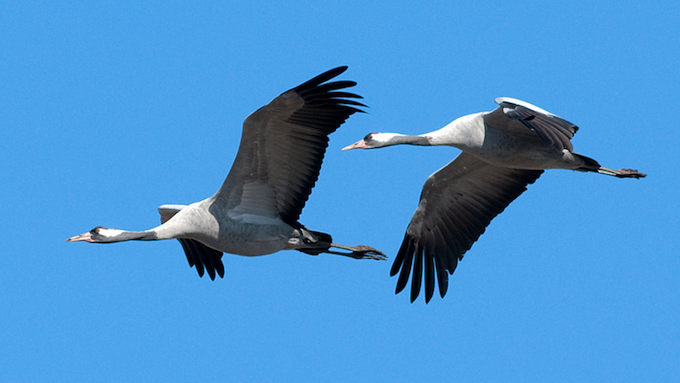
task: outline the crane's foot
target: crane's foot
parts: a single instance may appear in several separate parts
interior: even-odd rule
[[[351,253],[341,252],[329,250],[326,251],[327,253],[341,255],[350,257],[356,259],[365,259],[386,260],[386,255],[382,252],[378,250],[368,246],[360,245],[352,247],[333,243],[331,246],[336,248],[343,249],[351,251]]]
[[[646,173],[641,173],[636,170],[632,169],[620,169],[618,170],[619,174],[618,173],[617,177],[622,178],[641,178],[646,177]]]
[[[601,167],[596,171],[600,173],[613,176],[620,178],[641,178],[646,177],[646,174],[638,172],[637,170],[631,169],[620,169],[616,170],[603,167]]]

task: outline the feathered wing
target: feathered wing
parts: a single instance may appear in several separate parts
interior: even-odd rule
[[[276,213],[287,223],[295,225],[317,179],[328,143],[328,135],[335,131],[350,115],[362,111],[356,108],[365,105],[350,99],[362,97],[355,94],[339,90],[357,85],[352,81],[344,81],[326,82],[344,72],[348,67],[339,67],[328,71],[278,96],[267,105],[254,112],[245,120],[239,150],[231,170],[216,197],[229,205],[226,209],[231,209],[247,198],[248,185],[261,185],[257,188],[260,194],[266,194],[261,186],[264,181],[273,191]]]
[[[196,240],[191,239],[177,238],[181,244],[191,268],[195,266],[200,278],[206,270],[213,281],[217,273],[220,277],[224,277],[224,266],[221,260],[223,253],[217,250],[211,248]],[[183,205],[164,205],[158,208],[161,217],[161,224],[166,222],[185,206]]]
[[[495,100],[501,107],[493,113],[502,113],[509,118],[521,121],[527,127],[538,134],[544,141],[560,150],[567,149],[573,152],[573,147],[570,141],[578,129],[578,127],[570,122],[523,101],[502,97]]]
[[[415,300],[419,294],[424,275],[426,302],[431,299],[437,279],[441,296],[445,296],[448,286],[448,273],[452,274],[463,255],[479,237],[493,218],[502,212],[509,204],[526,190],[526,185],[532,183],[542,174],[543,170],[521,170],[494,166],[462,152],[457,158],[430,176],[425,183],[421,195],[419,205],[411,220],[391,270],[392,277],[400,272],[396,290],[397,294],[405,288],[412,269],[411,302]]]

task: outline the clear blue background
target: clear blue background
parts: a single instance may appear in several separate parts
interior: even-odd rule
[[[677,1],[599,2],[551,2],[242,1],[206,2],[151,1],[51,2],[3,1],[0,7],[0,240],[0,380],[6,382],[367,381],[491,382],[500,381],[679,381],[680,369],[680,267],[677,97],[679,88],[680,5]],[[394,257],[427,176],[459,154],[454,148],[395,147],[371,151],[340,151],[373,130],[416,134],[435,130],[461,115],[493,109],[495,96],[521,98],[570,120],[581,128],[573,140],[576,151],[613,168],[630,167],[648,173],[647,179],[631,180],[560,170],[548,171],[488,227],[452,276],[447,298],[409,303],[407,294],[393,295],[396,279],[388,276],[391,263],[284,252],[253,259],[225,254],[226,278],[212,282],[189,268],[178,241],[97,245],[64,243],[64,239],[98,225],[139,231],[157,225],[159,204],[193,202],[211,196],[223,181],[237,151],[242,122],[247,115],[287,89],[337,65],[350,65],[342,78],[358,81],[355,91],[364,96],[370,113],[352,116],[332,137],[322,172],[300,221],[312,229],[331,233],[337,243],[371,245]]]

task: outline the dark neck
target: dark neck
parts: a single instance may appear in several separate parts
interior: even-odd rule
[[[106,237],[106,236],[95,233],[92,234],[92,238],[95,242],[102,243],[109,243],[126,241],[135,240],[153,240],[157,239],[156,233],[152,231],[135,232],[133,231],[124,231],[119,234],[111,237]]]
[[[152,231],[144,231],[142,232],[125,232],[118,236],[119,237],[123,238],[122,241],[133,240],[156,240],[157,238],[156,233]]]
[[[426,137],[421,135],[397,135],[389,140],[388,145],[398,145],[403,144],[425,146],[430,146],[431,144],[430,140]]]

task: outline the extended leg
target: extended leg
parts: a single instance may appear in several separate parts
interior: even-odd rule
[[[331,247],[348,250],[352,252],[350,253],[328,250],[324,251],[327,253],[346,256],[356,259],[365,259],[386,260],[385,254],[378,250],[368,246],[360,245],[352,247],[333,243],[332,242]]]

